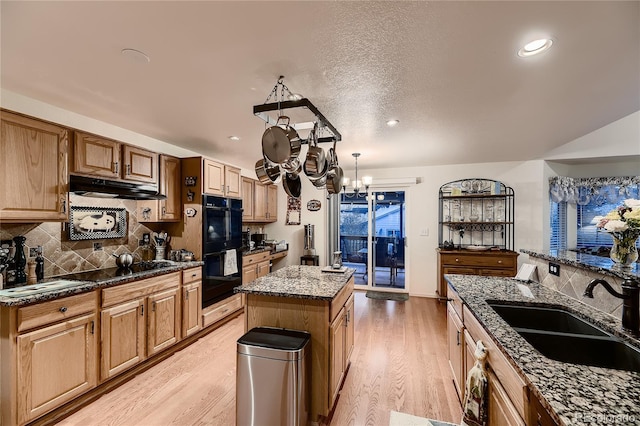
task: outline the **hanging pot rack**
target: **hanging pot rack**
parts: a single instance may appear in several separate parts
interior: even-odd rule
[[[285,90],[289,98],[295,96],[283,82],[285,76],[280,76],[276,84],[263,104],[253,106],[253,114],[264,121],[268,125],[277,126],[279,116],[284,115],[283,112],[288,109],[287,114],[292,115],[291,112],[297,113],[302,121],[292,121],[290,125],[297,131],[304,130],[312,130],[316,122],[321,132],[321,136],[318,137],[317,143],[332,143],[341,141],[342,137],[340,133],[335,127],[308,98],[294,99],[285,99]],[[306,144],[308,140],[302,139],[301,143]],[[275,116],[268,114],[275,111]],[[274,98],[275,102],[268,102]],[[309,112],[313,115],[308,118]]]

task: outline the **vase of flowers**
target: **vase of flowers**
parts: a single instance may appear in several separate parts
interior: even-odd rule
[[[620,269],[630,269],[638,258],[638,251],[635,243],[640,235],[640,200],[632,199],[625,199],[623,205],[610,212],[598,222],[597,228],[603,229],[611,235],[613,240],[613,245],[610,252],[610,258],[615,262],[615,266]]]

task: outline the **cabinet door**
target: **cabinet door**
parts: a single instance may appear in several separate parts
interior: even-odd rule
[[[165,155],[160,155],[160,192],[167,197],[166,200],[159,200],[160,219],[164,221],[179,221],[181,217],[181,172],[180,159]]]
[[[75,132],[74,149],[72,173],[76,173],[87,174],[115,179],[119,178],[122,166],[120,163],[120,156],[121,144],[116,141],[81,132]]]
[[[252,221],[254,218],[253,204],[254,200],[254,180],[246,177],[242,177],[242,190],[243,210],[243,214],[242,218],[243,222],[246,221]]]
[[[68,131],[61,127],[7,112],[1,112],[0,159],[0,220],[41,221],[63,221],[67,219],[68,146],[69,148]]]
[[[146,339],[144,315],[144,299],[129,301],[101,311],[101,339],[102,343],[101,360],[101,379],[105,380],[141,362],[145,357],[145,343]]]
[[[268,208],[267,206],[268,200],[268,187],[273,185],[265,185],[255,181],[254,188],[254,200],[253,204],[254,212],[254,221],[265,222],[267,221]]]
[[[207,159],[203,159],[203,173],[204,177],[203,182],[203,193],[211,195],[215,195],[224,196],[225,174],[224,165],[220,163]]]
[[[244,266],[242,269],[242,282],[243,284],[247,284],[253,281],[258,277],[257,273],[257,269],[256,265],[247,265],[249,266]]]
[[[96,386],[96,350],[95,325],[96,317],[94,313],[69,320],[18,336],[17,345],[18,421],[22,424],[43,414],[57,407]]]
[[[354,297],[352,294],[345,305],[346,315],[346,322],[345,355],[345,363],[344,367],[345,371],[349,363],[354,347],[354,336],[355,338],[354,329]]]
[[[267,220],[270,222],[277,222],[277,185],[267,185]]]
[[[266,275],[269,274],[270,270],[270,260],[266,260],[261,262],[257,264],[257,277],[261,277]]]
[[[453,376],[453,379],[456,390],[461,399],[463,399],[463,387],[460,386],[464,384],[463,370],[464,346],[463,325],[450,303],[447,303],[447,325],[448,335],[449,361]]]
[[[147,338],[148,346],[147,351],[148,357],[174,344],[179,340],[180,332],[180,301],[178,288],[175,288],[154,294],[148,297],[148,334]]]
[[[241,198],[242,194],[241,193],[242,189],[241,180],[241,170],[237,168],[230,166],[225,166],[225,195],[228,197]]]
[[[489,375],[488,380],[489,384],[488,421],[488,425],[521,426],[526,426],[515,407],[509,398],[505,390],[501,385],[499,380],[489,369]]]
[[[330,370],[329,393],[329,407],[332,407],[338,395],[340,385],[344,374],[345,356],[346,329],[345,324],[346,317],[344,307],[331,325],[329,330],[330,348]]]
[[[158,183],[158,154],[141,148],[127,145],[123,145],[123,161],[124,165],[122,178],[126,180],[151,183]]]
[[[200,330],[201,326],[202,305],[201,298],[201,283],[199,282],[183,285],[182,335],[183,338],[188,336]]]

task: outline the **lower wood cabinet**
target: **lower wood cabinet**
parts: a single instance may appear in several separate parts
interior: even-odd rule
[[[202,329],[202,268],[194,268],[183,271],[182,299],[182,338],[192,335]]]
[[[488,426],[523,426],[527,423],[523,420],[529,418],[529,392],[524,381],[502,353],[495,343],[469,310],[460,300],[455,291],[449,285],[447,309],[449,357],[454,379],[455,387],[462,402],[464,397],[467,372],[474,366],[475,358],[476,341],[481,340],[488,351],[487,362],[488,380],[489,384],[488,393]]]
[[[97,327],[96,321],[97,295],[93,293],[67,297],[36,305],[3,308],[0,324],[2,328],[2,345],[1,349],[2,367],[2,377],[1,384],[2,396],[1,423],[7,425],[24,424],[54,409],[96,386],[97,381],[96,354],[98,341],[96,337]],[[10,361],[15,355],[15,362]]]
[[[496,276],[514,277],[517,272],[517,261],[518,253],[506,250],[496,251],[447,250],[438,249],[438,288],[437,292],[441,300],[445,300],[447,293],[447,283],[444,277],[445,274],[454,274],[473,275]]]
[[[330,392],[330,405],[333,406],[340,390],[345,374],[349,364],[350,357],[354,347],[354,327],[353,322],[354,298],[352,294],[338,315],[330,326],[329,332],[331,353],[330,358],[331,359],[329,388]]]
[[[180,291],[181,273],[175,272],[157,277],[145,279],[102,290],[101,331],[102,340],[101,363],[101,379],[105,380],[126,370],[147,358],[174,344],[180,339],[181,325],[181,302]]]
[[[203,327],[206,327],[215,323],[229,316],[243,307],[242,294],[234,294],[234,295],[226,299],[204,309],[202,314],[203,322]]]
[[[265,251],[254,254],[243,256],[242,263],[243,261],[242,272],[242,283],[246,284],[258,278],[266,275],[270,272],[271,254],[269,251]]]

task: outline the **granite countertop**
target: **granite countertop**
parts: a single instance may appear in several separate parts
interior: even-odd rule
[[[250,283],[233,289],[237,293],[241,293],[270,296],[287,297],[305,299],[332,300],[354,274],[355,268],[345,268],[345,273],[322,272],[323,267],[317,266],[294,265],[285,267],[267,275],[259,278]]]
[[[546,260],[553,261],[571,266],[588,270],[598,273],[624,279],[629,279],[640,280],[640,265],[636,262],[630,270],[619,270],[614,267],[614,263],[610,258],[606,257],[597,256],[589,254],[566,250],[558,250],[536,251],[522,249],[519,251],[533,257],[541,258]]]
[[[621,321],[567,296],[535,283],[526,284],[534,295],[533,299],[525,297],[516,286],[518,282],[511,278],[487,277],[467,275],[445,275],[446,278],[505,355],[545,406],[561,424],[568,425],[617,424],[640,425],[640,373],[559,362],[543,356],[512,328],[487,304],[487,300],[502,301],[561,306],[625,340],[635,346],[640,348],[640,342],[621,329]]]
[[[68,285],[58,288],[17,297],[4,294],[8,289],[0,290],[0,306],[20,306],[38,303],[46,301],[90,291],[99,288],[109,287],[182,270],[204,265],[202,261],[179,262],[162,260],[147,263],[161,263],[161,267],[153,269],[137,271],[133,270],[126,271],[116,268],[110,268],[72,273],[49,278],[33,286],[62,280],[69,281]],[[30,287],[30,285],[21,287]],[[12,287],[15,289],[20,287]]]

